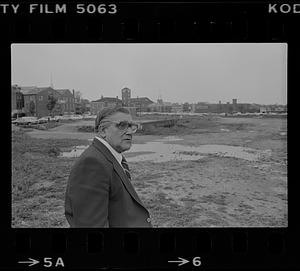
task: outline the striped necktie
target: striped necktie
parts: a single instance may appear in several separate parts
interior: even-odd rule
[[[129,179],[130,181],[131,179],[131,177],[128,164],[124,156],[122,156],[122,160],[121,163],[126,174]]]

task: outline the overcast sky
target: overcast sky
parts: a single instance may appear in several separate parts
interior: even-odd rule
[[[207,102],[216,103],[221,100],[222,103],[231,102],[233,98],[237,98],[240,103],[281,104],[286,104],[287,45],[277,43],[269,44],[259,43],[247,44],[231,43],[195,44],[122,44],[13,44],[11,48],[12,64],[12,84],[17,84],[21,86],[36,86],[41,87],[50,86],[51,73],[54,88],[65,88],[81,92],[84,98],[91,100],[99,99],[101,95],[111,97],[121,97],[121,89],[125,87],[131,88],[131,97],[148,97],[155,102],[159,96],[167,102]]]

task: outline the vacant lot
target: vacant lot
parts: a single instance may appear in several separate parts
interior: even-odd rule
[[[184,118],[175,128],[157,128],[150,134],[135,136],[134,143],[143,144],[151,141],[160,140],[169,135],[175,135],[183,140],[174,142],[171,140],[163,144],[176,144],[194,147],[208,144],[238,146],[250,148],[254,151],[261,151],[270,154],[253,161],[232,157],[225,157],[219,153],[207,154],[201,159],[190,161],[180,161],[174,160],[158,163],[154,161],[130,162],[133,180],[133,184],[141,198],[150,211],[154,226],[159,227],[198,227],[223,226],[227,227],[244,226],[261,226],[276,227],[287,226],[287,134],[286,119],[272,118],[203,118],[195,117],[189,120]],[[13,204],[12,208],[13,216],[12,227],[68,227],[67,223],[64,217],[64,195],[67,179],[72,165],[77,158],[66,158],[58,156],[61,152],[71,150],[72,146],[89,144],[88,139],[93,138],[93,134],[77,132],[76,123],[62,125],[47,131],[32,131],[25,134],[23,130],[13,131],[12,136],[13,152],[12,161]],[[128,158],[138,156],[140,153],[127,153]],[[195,155],[195,152],[188,152],[184,155]],[[79,127],[85,122],[78,122]]]

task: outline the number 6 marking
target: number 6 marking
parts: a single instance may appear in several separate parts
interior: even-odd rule
[[[196,266],[200,266],[201,264],[200,257],[194,257],[193,260],[193,265]]]

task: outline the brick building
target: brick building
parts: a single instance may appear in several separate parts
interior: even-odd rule
[[[92,114],[97,114],[98,112],[104,108],[109,107],[123,106],[122,105],[122,100],[118,99],[118,95],[116,98],[112,97],[103,97],[102,95],[101,99],[96,100],[91,102],[91,104],[90,109]]]
[[[68,114],[76,112],[75,111],[75,98],[74,89],[72,94],[69,89],[55,89],[59,92],[60,96],[58,98],[58,103],[62,104],[61,105],[61,109],[63,113],[68,113]]]
[[[31,87],[20,87],[20,92],[22,93],[24,101],[24,106],[22,110],[27,115],[35,116],[40,117],[46,116],[50,113],[47,107],[49,95],[50,97],[51,95],[58,100],[53,110],[54,115],[70,114],[74,112],[74,98],[71,92],[66,89],[56,90],[50,87],[38,87],[35,86]]]
[[[153,103],[149,98],[145,97],[138,97],[136,98],[131,98],[129,102],[129,106],[134,107],[135,107],[137,112],[147,112],[148,108],[149,105]]]

